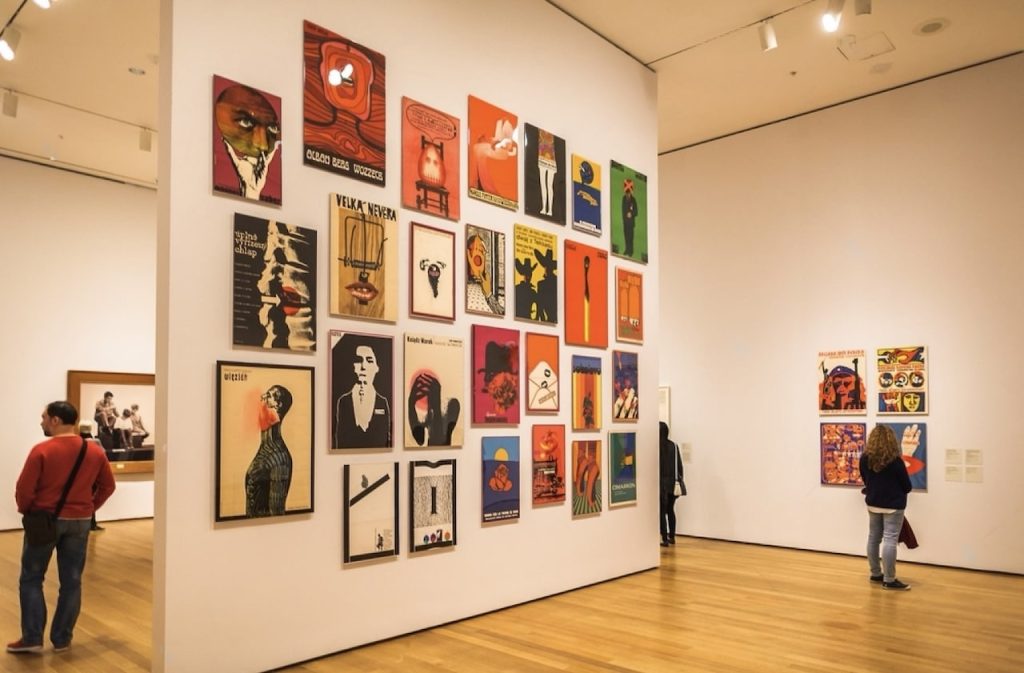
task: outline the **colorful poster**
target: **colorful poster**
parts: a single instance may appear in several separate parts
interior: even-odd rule
[[[865,423],[820,423],[821,483],[825,485],[851,485],[862,486],[863,484],[859,468],[860,457],[864,451],[867,433]]]
[[[648,224],[647,179],[645,175],[612,160],[611,165],[611,254],[644,263],[648,263]]]
[[[518,330],[478,325],[472,325],[473,363],[473,423],[519,424],[520,372],[519,366],[520,334]]]
[[[424,461],[410,461],[410,514],[411,552],[418,552],[436,548],[456,545],[456,494],[456,461],[451,459],[434,462]]]
[[[235,213],[233,236],[233,345],[307,352],[316,350],[316,317],[317,231]]]
[[[564,266],[565,284],[564,300],[565,320],[565,342],[569,345],[589,346],[604,349],[608,344],[608,253],[604,250],[566,239],[565,244]]]
[[[635,422],[639,419],[638,378],[638,353],[617,351],[612,351],[613,377],[613,398],[612,416],[614,422]]]
[[[572,360],[572,430],[587,431],[599,430],[601,426],[601,383],[602,363],[601,358],[573,355]]]
[[[393,380],[394,366],[392,337],[331,330],[329,334],[331,348],[330,365],[330,432],[332,449],[389,449],[393,447]]]
[[[410,312],[413,317],[429,318],[452,321],[455,317],[455,233],[413,222],[411,226],[410,283],[411,304]]]
[[[572,445],[572,468],[573,472],[572,497],[573,516],[578,516],[598,513],[602,510],[601,489],[601,459],[602,449],[600,440],[573,440]]]
[[[397,318],[398,284],[397,212],[392,208],[338,194],[330,194],[331,242],[330,272],[331,276],[330,311],[332,315],[362,319],[395,322]]]
[[[399,465],[395,462],[343,465],[343,502],[344,506],[343,561],[347,563],[398,555],[399,551],[398,490]]]
[[[403,96],[402,106],[402,206],[411,209],[455,221],[460,217],[460,119]]]
[[[527,389],[526,412],[557,412],[560,408],[559,379],[560,380],[559,340],[557,336],[537,333],[526,333],[526,365]]]
[[[518,210],[518,120],[517,116],[473,96],[468,96],[468,196],[511,210]]]
[[[866,395],[862,372],[866,372],[865,351],[861,349],[822,352],[818,353],[818,369],[822,377],[818,384],[819,415],[866,415]]]
[[[457,447],[463,444],[464,355],[463,340],[451,337],[416,334],[405,334],[405,363],[404,374],[407,400],[404,439],[405,447]]]
[[[557,235],[521,225],[517,223],[514,227],[515,281],[515,317],[519,319],[550,324],[558,324],[558,313],[557,292],[558,288]]]
[[[611,432],[609,436],[609,468],[610,472],[609,483],[609,506],[613,507],[637,502],[636,457],[636,433],[632,432],[624,433]]]
[[[215,191],[278,205],[282,203],[281,111],[281,98],[214,74],[213,83],[213,187]]]
[[[482,479],[482,521],[485,523],[504,520],[518,519],[520,515],[520,441],[518,436],[482,437],[483,474]]]
[[[600,236],[602,232],[601,213],[601,165],[578,155],[572,154],[573,221],[573,228],[592,235]]]
[[[880,423],[890,428],[901,446],[902,458],[906,465],[913,490],[927,490],[927,427],[925,423],[893,422]]]
[[[217,384],[215,521],[279,516],[313,512],[314,368],[290,366],[218,361],[216,365]]]
[[[466,293],[465,312],[496,317],[504,317],[506,304],[505,255],[505,234],[500,232],[472,225],[466,224],[465,230],[466,250]]]
[[[566,210],[565,203],[567,164],[566,159],[565,140],[549,132],[527,123],[524,126],[524,210],[527,215],[540,218],[564,226],[566,222]]]
[[[565,473],[565,425],[534,425],[532,432],[532,489],[534,506],[565,502],[566,496]]]
[[[621,267],[616,267],[616,337],[618,341],[632,343],[642,344],[644,327],[643,318],[643,277],[641,273],[632,271]]]
[[[909,347],[889,347],[877,349],[878,393],[878,402],[877,411],[879,415],[928,415],[928,394],[927,349],[923,345]]]
[[[303,122],[304,164],[380,186],[385,185],[385,57],[379,53],[342,37],[308,21],[304,21],[304,97]]]

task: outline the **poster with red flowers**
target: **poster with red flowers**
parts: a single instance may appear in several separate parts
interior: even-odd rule
[[[516,330],[475,324],[472,331],[473,351],[473,423],[518,424],[520,417],[520,384],[519,367],[520,333]]]

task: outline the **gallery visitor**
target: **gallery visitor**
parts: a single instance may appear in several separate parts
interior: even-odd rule
[[[867,545],[867,555],[871,581],[880,582],[885,589],[896,590],[907,590],[911,587],[897,579],[895,571],[898,538],[903,523],[908,494],[912,488],[899,443],[892,429],[879,423],[870,433],[865,451],[860,458],[860,472],[865,485],[863,491],[869,515],[869,531]]]
[[[683,466],[677,445],[668,438],[669,428],[665,422],[660,422],[659,467],[659,517],[661,540],[661,546],[666,547],[675,543],[676,527],[675,502],[678,497],[686,494],[685,484],[683,480]]]

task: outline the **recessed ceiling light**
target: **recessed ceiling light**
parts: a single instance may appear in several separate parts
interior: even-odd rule
[[[913,29],[913,33],[922,36],[931,36],[943,31],[950,25],[950,21],[945,18],[934,18],[923,22]]]
[[[133,66],[128,68],[128,71],[132,74],[138,76],[142,76],[146,74],[146,70],[139,67]]]

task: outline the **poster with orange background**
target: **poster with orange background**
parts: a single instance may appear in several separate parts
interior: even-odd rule
[[[402,175],[401,179],[402,206],[457,222],[460,216],[460,122],[458,118],[403,96],[402,101]]]
[[[532,479],[533,505],[541,505],[564,502],[566,497],[565,480],[565,425],[534,425],[532,432]]]
[[[557,412],[560,408],[560,379],[559,336],[528,332],[525,336],[527,389],[526,412]]]
[[[565,240],[564,268],[565,284],[564,304],[566,331],[565,338],[566,344],[604,348],[608,346],[608,252],[603,250],[571,240]]]
[[[473,96],[468,97],[468,196],[511,210],[518,210],[518,163],[519,143],[518,116]]]

